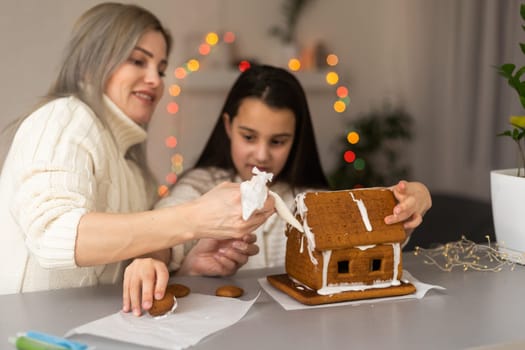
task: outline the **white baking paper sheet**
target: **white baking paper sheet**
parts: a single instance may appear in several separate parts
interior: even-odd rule
[[[416,292],[412,294],[401,296],[382,298],[367,299],[361,300],[314,305],[306,305],[301,303],[290,296],[274,287],[264,278],[257,279],[259,283],[266,293],[267,293],[286,310],[296,310],[329,307],[336,307],[344,305],[356,305],[368,303],[376,303],[386,301],[409,299],[422,299],[430,289],[435,289],[444,290],[445,288],[440,286],[428,284],[421,282],[411,275],[408,271],[404,270],[403,273],[403,280],[406,280],[413,284],[416,288]]]
[[[177,299],[178,305],[175,312],[165,317],[154,318],[148,314],[137,317],[130,313],[119,312],[83,325],[68,332],[67,337],[76,334],[88,334],[160,349],[184,349],[196,344],[207,336],[236,323],[246,314],[258,297],[260,293],[253,299],[245,301],[232,298],[218,297],[196,293],[192,293],[186,297]]]

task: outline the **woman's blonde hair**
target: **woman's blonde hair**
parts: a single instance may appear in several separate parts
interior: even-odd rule
[[[92,108],[96,115],[100,116],[106,114],[106,108],[103,102],[104,91],[108,80],[119,66],[127,60],[143,34],[151,29],[162,34],[165,40],[167,49],[166,56],[171,52],[172,40],[170,33],[151,12],[137,5],[116,3],[109,2],[96,5],[84,13],[75,24],[69,41],[65,49],[58,76],[39,105],[40,106],[56,98],[67,96],[75,96]],[[145,144],[132,147],[129,152],[128,156],[139,164],[144,173],[146,179],[153,181],[153,177],[146,163],[145,154]],[[11,124],[15,129],[27,115]]]

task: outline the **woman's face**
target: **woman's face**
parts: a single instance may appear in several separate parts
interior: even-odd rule
[[[129,58],[123,64],[118,67],[108,81],[105,90],[106,95],[129,117],[138,124],[145,125],[149,122],[158,103],[162,96],[164,89],[163,77],[167,67],[166,44],[164,37],[160,32],[151,30],[144,33],[131,53]]]
[[[233,120],[226,113],[223,117],[226,130],[231,142],[231,155],[236,169],[243,181],[249,180],[252,176],[252,170],[254,166],[263,171],[270,172],[277,176],[284,168],[294,141],[295,121],[295,114],[289,109],[277,109],[269,107],[258,98],[246,98],[240,104],[237,115]]]

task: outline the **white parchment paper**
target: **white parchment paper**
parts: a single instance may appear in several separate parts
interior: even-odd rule
[[[377,303],[385,301],[401,300],[406,299],[422,299],[430,289],[435,289],[444,290],[445,288],[440,286],[428,284],[421,282],[411,275],[408,271],[404,270],[403,273],[403,280],[406,280],[413,284],[416,288],[416,292],[408,295],[383,298],[379,298],[359,300],[316,305],[304,305],[285,293],[275,288],[264,278],[258,279],[258,282],[265,291],[286,310],[296,310],[329,307],[335,307],[345,305],[356,305],[368,303]]]
[[[192,293],[186,297],[177,299],[178,306],[174,313],[163,317],[155,318],[147,314],[137,317],[130,313],[119,312],[83,325],[69,331],[66,336],[70,336],[74,334],[88,334],[160,349],[183,349],[196,344],[206,336],[232,325],[239,321],[247,312],[257,299],[260,293],[254,299],[246,301],[232,298],[218,297],[196,293]]]

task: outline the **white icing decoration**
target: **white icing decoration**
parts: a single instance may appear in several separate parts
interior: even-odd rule
[[[328,265],[329,267],[332,251],[333,250],[326,250],[322,252],[323,260],[322,282],[322,284],[323,288],[327,286],[327,279]]]
[[[400,244],[398,243],[392,243],[394,260],[392,285],[395,286],[401,285],[397,277],[399,269],[401,251]]]
[[[360,249],[362,251],[364,251],[368,249],[373,248],[377,245],[373,244],[371,245],[356,246],[355,248]]]
[[[301,282],[291,276],[288,277],[292,280],[292,281],[295,285],[296,283],[296,287],[300,286],[304,288],[305,289],[309,290],[313,290],[313,289]]]
[[[363,222],[367,230],[368,231],[372,231],[372,227],[368,216],[366,207],[361,199],[360,200],[356,200],[353,193],[349,192],[352,197],[353,201],[357,203],[361,216]]]
[[[362,283],[347,283],[331,284],[316,291],[320,295],[327,295],[339,293],[349,291],[363,291],[368,289],[377,288],[385,288],[389,287],[393,285],[392,281],[374,281],[371,285],[367,285]]]
[[[313,265],[318,265],[318,261],[313,255],[313,249],[314,251],[316,246],[315,243],[315,236],[308,224],[306,216],[306,212],[309,211],[304,202],[304,200],[306,193],[301,193],[296,196],[296,205],[297,211],[301,218],[303,224],[304,234],[307,239],[307,243],[308,253],[311,261]]]

